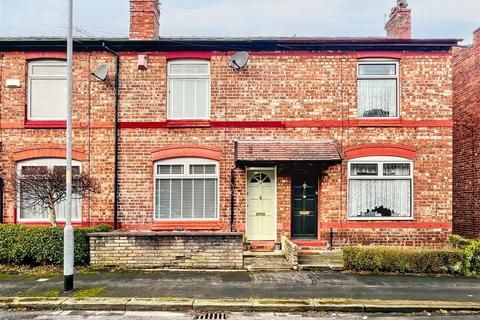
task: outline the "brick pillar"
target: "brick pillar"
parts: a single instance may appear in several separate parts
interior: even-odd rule
[[[385,27],[387,33],[387,37],[394,38],[398,38],[407,39],[411,38],[411,9],[408,8],[407,0],[397,0],[397,6],[391,9],[390,15]]]
[[[158,0],[130,0],[130,30],[129,37],[133,40],[151,40],[158,39],[159,35],[159,19],[160,13]]]

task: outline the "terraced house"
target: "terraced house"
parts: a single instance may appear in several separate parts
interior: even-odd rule
[[[386,26],[387,36],[371,38],[199,38],[159,36],[159,8],[157,0],[130,0],[130,35],[128,39],[76,38],[74,53],[74,166],[78,170],[89,173],[100,182],[102,191],[89,200],[75,202],[74,221],[80,225],[109,223],[120,229],[141,231],[242,232],[254,245],[273,246],[283,234],[303,247],[324,247],[331,239],[334,245],[365,244],[435,247],[444,245],[452,229],[452,49],[457,39],[411,39],[410,7],[402,0],[393,8]],[[66,65],[65,41],[61,39],[10,38],[0,40],[1,173],[5,183],[2,210],[3,223],[49,224],[45,210],[22,210],[22,191],[14,192],[8,176],[30,166],[64,166]],[[109,75],[99,79],[91,74],[106,63]],[[65,216],[59,207],[59,221]]]

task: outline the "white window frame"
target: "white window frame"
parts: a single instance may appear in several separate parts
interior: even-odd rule
[[[350,206],[349,195],[347,194],[347,217],[348,220],[356,221],[375,220],[406,220],[410,221],[414,219],[414,161],[405,158],[389,156],[371,156],[367,157],[356,158],[347,162],[347,192],[348,193],[350,189],[350,180],[400,180],[411,179],[411,197],[410,210],[411,212],[409,217],[354,217],[350,216]],[[406,176],[383,176],[383,164],[398,164],[403,163],[410,164],[410,175]],[[361,175],[359,176],[351,175],[351,168],[352,164],[378,164],[378,176]]]
[[[39,159],[34,159],[19,161],[16,166],[17,170],[17,174],[21,174],[23,166],[45,166],[50,169],[56,166],[66,166],[66,160],[59,158],[37,158]],[[50,221],[49,217],[36,219],[25,219],[21,218],[21,209],[20,198],[21,200],[20,191],[20,186],[17,187],[17,222],[48,222]],[[79,218],[75,219],[72,217],[73,222],[82,222],[82,201],[80,198],[79,203]],[[82,163],[76,160],[72,160],[72,166],[78,166],[81,173],[82,171]],[[57,221],[62,222],[66,221],[66,219],[61,219],[57,217]]]
[[[155,161],[153,167],[153,196],[154,200],[153,215],[154,221],[160,221],[164,222],[173,221],[219,221],[220,192],[219,163],[218,161],[204,158],[190,157],[180,157],[178,158],[174,158]],[[215,218],[177,218],[161,219],[160,217],[156,217],[157,198],[156,181],[163,179],[167,180],[176,179],[196,179],[194,178],[205,179],[216,179],[216,189],[217,193]],[[183,174],[158,174],[158,165],[183,165]],[[190,174],[190,165],[215,165],[215,174]]]
[[[209,120],[211,116],[211,78],[210,61],[206,60],[196,59],[177,59],[168,61],[167,66],[167,119],[172,120]],[[171,90],[171,85],[170,83],[172,79],[181,79],[185,80],[192,79],[202,79],[207,80],[207,109],[205,117],[196,117],[192,118],[180,117],[174,117],[171,115],[173,106],[172,105]],[[208,73],[204,74],[195,74],[171,75],[170,69],[172,65],[188,65],[191,64],[200,64],[207,65],[208,69]]]
[[[357,93],[356,91],[357,99],[357,118],[360,119],[376,120],[377,119],[381,120],[384,119],[400,119],[400,94],[399,59],[376,59],[368,58],[366,59],[361,59],[357,60]],[[379,79],[377,80],[386,79],[396,79],[396,116],[382,117],[364,117],[358,114],[358,110],[359,108],[358,103],[359,99],[358,94],[358,84],[359,80],[368,80],[371,79]],[[360,65],[368,65],[368,64],[372,65],[383,64],[395,64],[395,75],[360,75]]]
[[[28,64],[28,87],[27,110],[27,120],[36,121],[62,121],[66,120],[66,117],[61,118],[63,117],[33,118],[31,116],[31,107],[32,105],[31,100],[32,80],[63,80],[67,81],[67,74],[63,75],[33,75],[32,70],[34,66],[39,65],[62,66],[66,66],[66,60],[37,60],[35,61],[30,61]],[[67,103],[67,101],[64,102]]]

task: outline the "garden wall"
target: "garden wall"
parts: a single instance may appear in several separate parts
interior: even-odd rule
[[[181,268],[204,269],[243,269],[242,240],[242,234],[231,232],[119,232],[105,233],[101,232],[90,234],[90,264],[100,266],[116,266],[136,268]]]

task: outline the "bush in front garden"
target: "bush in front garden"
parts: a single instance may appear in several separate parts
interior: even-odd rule
[[[417,273],[444,274],[449,274],[458,273],[458,266],[463,260],[463,254],[461,250],[457,249],[432,249],[410,248],[376,247],[345,247],[343,251],[344,264],[346,269],[358,271],[383,272]]]
[[[11,264],[20,264],[35,265],[48,264],[59,265],[63,264],[63,228],[11,225],[0,225],[0,263]],[[89,263],[90,248],[87,234],[94,232],[104,232],[112,230],[112,228],[106,225],[99,225],[99,226],[83,228],[74,228],[74,234],[75,250],[74,263],[77,265],[84,265]]]
[[[468,275],[475,276],[480,275],[480,241],[476,240],[467,239],[457,235],[453,235],[449,238],[451,245],[463,251],[464,257],[463,261],[459,264],[459,268],[463,274]]]

